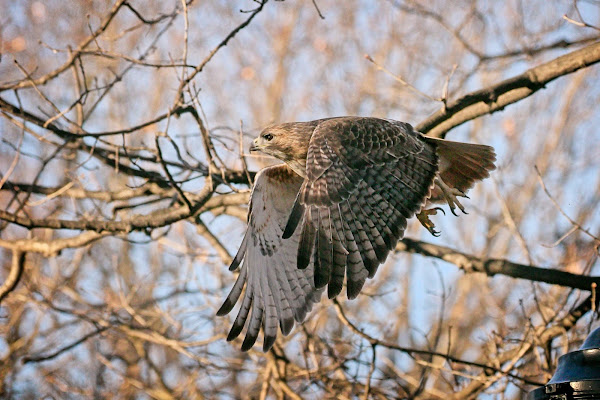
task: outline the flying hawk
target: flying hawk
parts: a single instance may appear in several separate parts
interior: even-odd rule
[[[373,278],[377,269],[404,234],[408,219],[416,214],[420,222],[434,235],[438,233],[429,217],[440,208],[426,209],[432,203],[446,201],[454,215],[457,208],[466,212],[458,199],[478,181],[487,177],[494,167],[495,151],[489,146],[456,142],[424,136],[407,123],[386,119],[359,117],[338,117],[305,122],[287,123],[266,127],[253,142],[250,151],[259,151],[282,160],[285,164],[262,169],[256,176],[250,200],[247,229],[238,252],[229,269],[241,268],[238,278],[217,315],[224,315],[230,312],[246,287],[241,306],[227,339],[234,340],[249,321],[241,350],[249,350],[256,341],[262,325],[264,334],[263,351],[267,351],[274,343],[279,327],[285,336],[290,332],[295,322],[301,323],[326,286],[328,297],[333,298],[342,291],[345,279],[347,296],[351,300],[358,295],[367,278]]]

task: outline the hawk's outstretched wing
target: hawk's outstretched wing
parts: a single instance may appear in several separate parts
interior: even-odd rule
[[[298,248],[298,268],[306,268],[314,258],[315,284],[319,288],[328,284],[328,296],[333,299],[342,289],[344,276],[347,275],[347,296],[351,299],[358,295],[367,277],[373,277],[377,269],[404,234],[408,219],[421,209],[431,192],[438,167],[438,158],[435,145],[425,142],[409,124],[395,121],[372,118],[346,117],[322,121],[318,124],[311,137],[306,164],[306,174],[282,237],[294,237],[300,230],[300,244]],[[296,229],[300,223],[302,229]]]
[[[241,264],[240,273],[232,289],[217,315],[224,315],[230,312],[238,301],[245,284],[246,288],[240,308],[227,340],[231,341],[241,333],[247,320],[249,321],[245,338],[242,345],[243,352],[249,349],[254,345],[262,325],[264,334],[263,349],[265,352],[274,344],[279,326],[283,334],[287,335],[293,327],[295,321],[302,322],[314,303],[319,301],[322,291],[315,288],[313,275],[314,267],[310,259],[306,269],[301,270],[296,267],[296,257],[300,235],[300,231],[284,241],[282,234],[291,209],[303,179],[292,171],[287,165],[280,165],[262,169],[256,176],[251,196],[248,217],[248,226],[239,250],[229,269],[234,270]]]

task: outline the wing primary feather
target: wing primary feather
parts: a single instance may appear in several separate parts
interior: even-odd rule
[[[358,213],[362,214],[359,205],[356,209],[356,213],[350,205],[349,210],[352,216],[352,222],[354,226],[352,231],[354,236],[358,241],[356,242],[365,266],[369,272],[377,268],[379,262],[371,241],[369,234]]]
[[[265,337],[263,343],[263,352],[266,352],[271,349],[271,348],[275,342],[276,338],[276,335],[271,336],[265,335]]]
[[[371,242],[380,263],[384,262],[390,250],[396,246],[398,238],[396,234],[398,224],[403,224],[404,219],[393,203],[390,203],[391,199],[387,198],[383,198],[380,194],[376,192],[369,196],[359,197],[356,200],[359,205],[358,212],[362,213],[370,231]]]
[[[346,265],[347,285],[347,295],[348,299],[352,299],[356,298],[363,286],[367,278],[368,274],[367,268],[365,266],[361,255],[358,249],[356,242],[353,240],[348,242],[348,248],[350,252]],[[349,238],[353,235],[349,228],[346,232]]]
[[[294,325],[293,304],[287,296],[292,296],[291,289],[285,278],[285,272],[278,268],[275,272],[275,278],[277,281],[278,295],[279,299],[278,300],[279,306],[278,310],[279,314],[279,321],[281,331],[285,337],[290,333]]]
[[[306,294],[302,287],[302,282],[299,281],[298,277],[298,273],[303,273],[309,270],[298,270],[294,267],[286,270],[286,277],[290,287],[289,295],[293,296],[294,306],[294,317],[297,322],[302,322],[306,315],[306,311],[302,299],[306,298]]]
[[[276,300],[273,292],[278,288],[272,286],[269,277],[269,272],[261,269],[260,284],[260,288],[262,295],[264,307],[263,314],[263,330],[264,334],[263,343],[263,351],[265,352],[269,350],[275,341],[277,335],[278,323],[278,316]],[[265,268],[265,266],[261,266],[260,268]]]
[[[316,208],[312,207],[309,207],[306,212],[306,216],[303,223],[297,255],[297,269],[305,269],[309,265],[314,244],[315,244],[316,229],[313,221]]]
[[[333,243],[331,235],[331,222],[328,208],[318,208],[318,221],[317,223],[318,229],[315,248],[315,287],[320,288],[326,285],[330,282],[331,277],[333,254]]]
[[[243,299],[242,304],[239,310],[235,320],[229,333],[227,337],[227,341],[231,341],[238,337],[241,332],[242,331],[247,319],[252,305],[253,297],[252,291],[247,288],[246,293]]]
[[[241,244],[230,266],[229,267],[229,271],[233,271],[236,270],[243,259],[245,255],[247,247],[247,243],[249,235],[249,232],[250,228],[247,228],[245,233]]]
[[[262,292],[260,286],[259,277],[255,274],[253,274],[251,283],[253,286],[252,291],[254,295],[250,320],[243,343],[242,342],[241,350],[245,352],[252,348],[257,339],[263,319],[264,309],[264,301]]]
[[[281,314],[279,317],[281,331],[284,335],[288,335],[291,331],[294,325],[295,316],[295,312],[297,308],[301,307],[301,303],[298,300],[302,298],[301,292],[298,292],[299,288],[295,275],[291,274],[290,271],[296,271],[295,266],[291,265],[290,260],[295,260],[295,251],[292,256],[288,248],[283,249],[276,255],[278,259],[278,264],[276,268],[273,268],[274,273],[269,275],[270,280],[276,280],[276,284],[279,290],[279,300],[281,307]]]
[[[280,329],[284,335],[288,335],[294,325],[293,304],[288,297],[292,295],[290,285],[286,278],[286,271],[289,266],[287,265],[286,256],[281,248],[273,256],[273,268],[267,268],[265,272],[267,272],[268,284],[271,289],[275,303]]]
[[[247,277],[247,264],[244,264],[240,272],[234,285],[223,304],[219,309],[216,314],[218,316],[223,316],[229,313],[233,308],[239,299],[243,289],[244,283],[246,283]]]
[[[295,231],[304,213],[304,205],[300,201],[300,195],[307,184],[303,184],[297,195],[289,217],[282,236],[283,239],[289,239]]]
[[[339,206],[337,206],[334,212],[333,223],[334,221],[334,227],[332,235],[334,252],[333,257],[333,262],[330,280],[328,287],[328,298],[332,299],[338,295],[343,288],[343,285],[348,254],[349,254],[340,237],[340,229],[343,234],[343,227],[341,227],[341,222],[339,212]],[[335,213],[337,211],[337,216]]]
[[[348,262],[348,255],[350,254],[347,248],[346,240],[346,236],[342,222],[342,216],[339,203],[333,208],[333,213],[329,210],[333,224],[333,233],[332,237],[333,241],[333,248],[334,252],[333,257],[333,266],[331,272],[331,279],[327,288],[327,297],[332,299],[338,295],[342,290],[344,286],[344,277],[346,274],[346,265]]]

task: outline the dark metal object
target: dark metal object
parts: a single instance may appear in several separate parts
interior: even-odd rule
[[[558,400],[581,399],[600,399],[600,328],[596,328],[587,338],[580,349],[566,354],[559,358],[558,366],[551,380],[544,386],[530,392],[527,396],[527,400]]]

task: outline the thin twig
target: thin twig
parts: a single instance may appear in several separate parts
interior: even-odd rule
[[[496,372],[504,373],[516,379],[530,384],[541,385],[541,383],[529,380],[528,378],[521,377],[515,374],[508,373],[496,367],[477,362],[463,360],[452,356],[448,354],[433,351],[416,349],[405,347],[376,338],[367,334],[354,325],[347,317],[343,309],[337,299],[333,299],[334,305],[341,321],[355,333],[367,340],[373,345],[379,345],[391,349],[400,351],[410,355],[416,355],[437,356],[442,357],[450,361],[473,366]]]
[[[372,357],[370,365],[369,372],[367,376],[367,380],[365,386],[363,398],[363,400],[368,400],[371,387],[371,382],[372,376],[374,372],[376,364],[376,355],[377,355],[376,351],[377,345],[375,344],[371,344],[372,350]]]
[[[570,218],[563,210],[562,208],[550,193],[547,188],[544,182],[540,172],[537,166],[534,166],[535,169],[538,176],[538,179],[542,188],[548,197],[552,202],[556,208],[572,225],[577,227],[580,230],[585,233],[593,239],[598,243],[600,243],[600,238],[591,233],[588,229],[584,228],[578,223]]]
[[[325,20],[325,18],[323,14],[321,12],[316,1],[317,0],[312,0],[312,2],[318,14],[321,19]]]
[[[377,69],[384,72],[393,78],[398,82],[412,90],[415,93],[428,99],[432,101],[438,102],[442,101],[442,98],[435,98],[421,91],[409,83],[405,81],[401,76],[396,75],[383,66],[376,62],[369,54],[365,54],[365,59],[366,59],[375,65]]]

